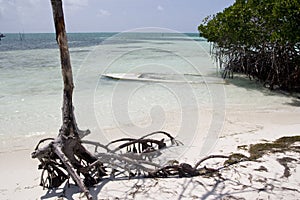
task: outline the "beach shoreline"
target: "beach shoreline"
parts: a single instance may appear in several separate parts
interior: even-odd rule
[[[232,105],[227,107],[223,129],[218,138],[214,147],[209,154],[217,154],[228,155],[232,153],[241,152],[237,147],[243,145],[248,145],[268,141],[270,142],[284,136],[292,136],[299,135],[300,125],[300,108],[295,106],[285,105],[277,109],[259,109],[255,110],[247,108],[238,108]],[[42,189],[39,185],[41,171],[37,171],[38,161],[31,158],[30,154],[39,140],[46,137],[55,137],[55,135],[44,135],[15,138],[11,140],[2,141],[0,153],[1,164],[0,165],[0,176],[2,179],[0,186],[0,199],[59,199],[60,192],[56,193]],[[149,198],[157,198],[155,192],[162,191],[160,198],[162,199],[173,198],[188,199],[202,196],[208,193],[196,183],[204,179],[200,177],[195,177],[190,179],[174,178],[165,180],[161,179],[155,180],[145,180],[103,181],[106,183],[99,183],[95,188],[91,189],[91,193],[101,199],[126,198],[130,199]],[[283,174],[284,169],[276,160],[276,155],[272,154],[263,158],[264,162],[260,164],[253,162],[243,164],[244,168],[239,165],[235,169],[244,171],[239,181],[247,183],[248,175],[258,176],[262,178],[267,177],[266,182],[272,178],[276,178],[277,183],[273,185],[283,184],[285,189],[279,190],[278,188],[269,192],[261,193],[258,191],[245,191],[240,187],[241,191],[237,193],[238,185],[234,186],[225,184],[222,187],[226,186],[227,196],[249,199],[256,198],[263,198],[279,199],[284,196],[290,199],[296,199],[300,197],[299,191],[295,189],[300,185],[299,176],[299,158],[294,158],[298,161],[292,163],[292,175],[288,179],[280,178],[279,174]],[[197,144],[201,144],[196,141],[192,147],[182,157],[182,161],[188,161],[191,165],[200,159]],[[78,189],[74,186],[67,190],[67,195],[71,195],[73,199],[79,199],[80,194]],[[215,189],[217,190],[206,197],[212,199],[226,195],[223,190]],[[263,164],[271,171],[262,173],[251,170]],[[119,131],[115,129],[110,129],[109,132],[117,137]],[[235,176],[231,171],[224,174]],[[263,183],[260,185],[257,182],[255,187],[262,187]],[[183,187],[181,192],[177,191],[179,186]],[[299,156],[299,154],[288,155],[284,156]],[[270,165],[275,165],[279,167],[275,169]],[[204,182],[211,182],[211,180],[205,179]],[[134,187],[139,184],[140,190]],[[172,133],[171,127],[168,131]],[[134,191],[137,193],[133,196]]]

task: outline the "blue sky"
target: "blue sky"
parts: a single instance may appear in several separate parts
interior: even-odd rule
[[[216,13],[233,4],[234,0],[63,0],[64,4],[65,18],[68,32],[114,32],[127,31],[133,29],[147,27],[158,27],[172,29],[181,32],[197,32],[197,26],[201,23],[202,19],[208,15]],[[9,32],[54,32],[50,0],[0,0],[0,32],[8,33]]]

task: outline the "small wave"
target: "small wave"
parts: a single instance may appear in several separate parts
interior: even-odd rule
[[[142,46],[121,46],[117,48],[125,49],[132,48],[134,49],[141,48],[142,48]]]
[[[90,50],[78,49],[80,50],[70,50],[71,53],[86,53],[92,51]]]
[[[24,136],[27,138],[38,136],[41,136],[46,135],[46,132],[32,132]]]

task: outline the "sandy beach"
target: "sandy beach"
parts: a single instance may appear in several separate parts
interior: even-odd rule
[[[259,159],[260,162],[242,162],[222,170],[222,179],[200,177],[186,178],[148,179],[139,178],[130,180],[113,180],[105,179],[89,190],[95,199],[217,199],[299,199],[300,173],[299,153],[293,152],[269,154]],[[222,131],[219,135],[214,147],[210,150],[209,155],[218,154],[227,155],[238,152],[247,155],[247,151],[238,149],[238,146],[270,141],[286,136],[292,136],[299,135],[300,125],[300,107],[296,104],[297,100],[292,101],[288,98],[282,97],[287,102],[279,102],[276,107],[256,108],[247,105],[227,104],[226,113]],[[39,185],[41,172],[37,170],[38,161],[31,159],[30,155],[39,139],[50,135],[42,135],[29,137],[18,137],[1,141],[0,158],[0,174],[1,179],[0,186],[0,199],[67,199],[82,199],[78,188],[72,184],[63,195],[62,188],[55,191],[42,189]],[[201,138],[195,137],[193,143],[179,160],[192,164],[201,159],[199,152],[202,144]],[[291,157],[291,161],[287,165],[291,174],[287,177],[284,176],[285,168],[277,159]],[[118,130],[111,129],[107,131],[112,133],[115,138],[122,137]],[[172,134],[172,126],[168,126],[166,130]],[[229,84],[227,89],[238,86]],[[209,124],[208,120],[199,130],[205,128],[205,124]]]

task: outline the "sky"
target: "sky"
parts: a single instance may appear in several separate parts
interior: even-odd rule
[[[235,0],[63,0],[65,19],[68,32],[116,32],[129,31],[137,28],[152,27],[159,27],[173,30],[184,33],[193,32],[197,32],[197,27],[206,16],[220,12],[225,8],[233,4]],[[5,33],[16,33],[20,32],[29,33],[33,33],[54,32],[54,28],[50,0],[0,0],[0,32]]]

